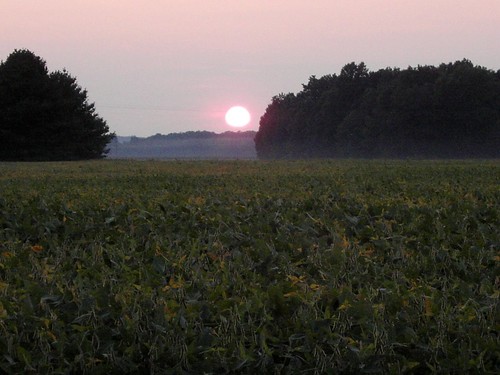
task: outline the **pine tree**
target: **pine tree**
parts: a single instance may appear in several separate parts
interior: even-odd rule
[[[106,147],[114,136],[103,119],[96,113],[94,105],[88,102],[87,91],[81,88],[74,77],[64,70],[49,73],[44,60],[28,50],[15,50],[0,66],[0,160],[21,160],[25,161],[94,159],[104,157],[107,152]]]

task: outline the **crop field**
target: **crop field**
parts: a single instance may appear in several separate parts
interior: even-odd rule
[[[97,374],[130,373],[174,374],[267,373],[300,374],[333,373],[500,373],[500,348],[500,163],[496,161],[203,161],[106,161],[59,163],[0,163],[0,372],[44,374],[82,373]]]

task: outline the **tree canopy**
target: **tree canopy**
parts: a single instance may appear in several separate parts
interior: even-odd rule
[[[0,63],[0,160],[38,161],[47,160],[73,160],[103,158],[107,152],[106,147],[114,136],[103,119],[96,113],[94,104],[88,102],[87,91],[81,88],[74,77],[64,70],[49,73],[45,61],[28,50],[16,50]]]
[[[260,127],[255,139],[257,154],[261,158],[348,157],[401,157],[452,158],[475,157],[500,157],[500,72],[473,65],[468,59],[437,66],[420,66],[403,70],[388,68],[373,72],[368,71],[364,63],[351,63],[344,66],[339,74],[327,75],[320,78],[312,76],[299,93],[280,94],[273,97],[260,121]]]

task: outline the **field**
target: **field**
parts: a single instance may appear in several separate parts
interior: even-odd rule
[[[500,163],[496,161],[309,161],[268,162],[248,161],[143,161],[112,161],[61,163],[0,163],[0,373],[215,373],[498,373],[500,369],[500,266]]]

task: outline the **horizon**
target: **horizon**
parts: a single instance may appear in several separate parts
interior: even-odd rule
[[[196,133],[207,132],[212,133],[216,135],[221,135],[227,133],[233,133],[237,134],[242,133],[248,133],[252,132],[256,133],[258,131],[256,130],[232,130],[228,129],[230,130],[224,130],[219,132],[215,131],[201,130],[189,130],[178,132],[161,133],[157,133],[149,135],[144,136],[130,135],[115,134],[115,137],[128,138],[133,138],[131,137],[140,138],[150,138],[156,136],[162,136],[177,135],[189,133]]]
[[[370,0],[348,1],[319,0],[313,3],[297,0],[279,1],[258,4],[249,0],[237,2],[228,0],[200,3],[194,0],[141,4],[130,1],[79,0],[69,3],[62,0],[35,1],[0,0],[2,8],[0,16],[0,60],[4,61],[15,49],[28,49],[45,60],[50,71],[66,69],[88,93],[89,102],[95,103],[96,111],[116,134],[133,134],[143,137],[159,133],[202,131],[222,132],[231,129],[224,121],[224,115],[230,107],[240,105],[248,109],[252,119],[249,125],[240,129],[257,131],[260,119],[272,97],[281,93],[298,92],[309,77],[338,73],[346,63],[363,61],[370,71],[391,67],[404,68],[421,65],[436,65],[467,59],[474,64],[496,70],[500,68],[500,53],[495,48],[500,30],[500,2],[496,0],[462,0],[425,0],[418,2],[392,0],[376,3]]]

